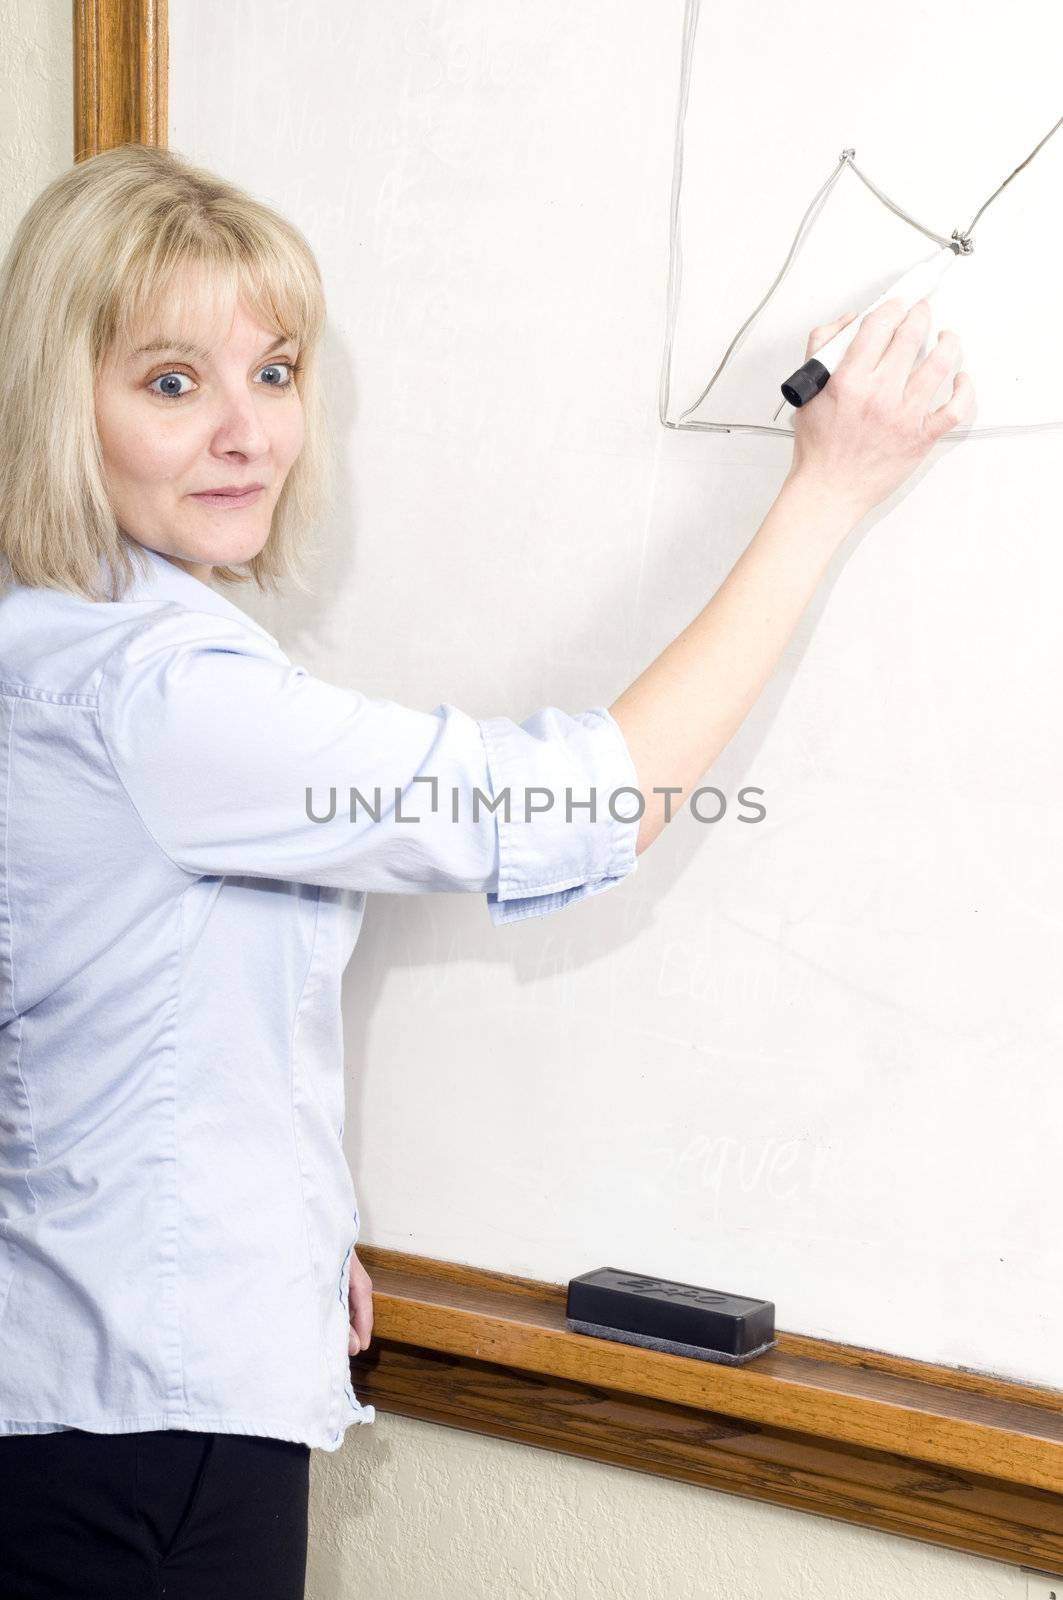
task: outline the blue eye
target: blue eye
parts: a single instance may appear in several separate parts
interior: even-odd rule
[[[149,389],[161,398],[180,400],[186,397],[191,391],[171,388],[164,390],[155,388],[156,384],[166,382],[172,384],[175,379],[188,378],[188,374],[175,369],[156,376],[149,384]],[[294,386],[294,375],[298,368],[298,363],[293,360],[283,360],[276,362],[272,362],[259,369],[260,372],[278,372],[287,369],[287,379],[282,382],[269,382],[265,386],[284,390]]]
[[[178,372],[167,372],[152,380],[149,386],[154,392],[165,398],[183,398],[188,391],[174,390],[161,391],[153,388],[155,384],[164,381],[171,383],[188,375]]]
[[[288,378],[286,382],[266,385],[281,388],[286,388],[291,386],[296,368],[294,362],[282,361],[268,364],[259,371],[279,371],[286,368],[288,372]]]

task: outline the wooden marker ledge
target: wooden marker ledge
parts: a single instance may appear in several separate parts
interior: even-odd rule
[[[569,1332],[565,1326],[565,1287],[358,1244],[358,1255],[374,1283],[374,1334],[369,1350],[351,1361],[352,1382],[360,1400],[396,1413],[760,1499],[1000,1560],[1063,1573],[1063,1392],[781,1332],[775,1349],[742,1367],[728,1367]]]

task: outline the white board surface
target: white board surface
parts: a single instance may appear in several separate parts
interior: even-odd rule
[[[1063,1289],[1057,1135],[1063,1107],[1061,764],[1059,749],[1062,434],[1048,430],[941,446],[933,467],[856,532],[831,568],[762,697],[707,778],[728,796],[727,816],[710,826],[682,813],[622,886],[551,917],[494,930],[479,898],[374,898],[345,985],[346,1147],[372,1243],[561,1282],[605,1263],[775,1300],[779,1328],[1062,1387]],[[170,7],[170,145],[278,205],[308,236],[322,265],[331,306],[330,381],[344,464],[340,497],[322,542],[320,600],[249,605],[301,663],[326,678],[427,709],[449,700],[477,717],[609,704],[710,598],[768,510],[790,463],[785,437],[668,431],[657,418],[668,278],[670,202],[684,4],[620,0],[364,0],[185,2]],[[781,255],[809,198],[847,144],[880,186],[947,231],[960,225],[1039,135],[1058,56],[997,8],[948,0],[938,8],[796,8],[702,9],[720,56],[701,138],[718,143],[719,204],[703,220],[715,306],[684,326],[676,393],[684,395]],[[852,304],[856,278],[878,293],[879,266],[861,255],[833,282],[826,251],[773,334],[772,382],[786,341]],[[1041,415],[1049,366],[1029,349],[986,384],[1001,415]],[[985,254],[1009,250],[1010,221],[1029,233],[1033,167],[985,217]],[[742,825],[739,789],[762,788],[765,822]],[[835,93],[818,95],[807,71],[816,41]],[[1060,150],[1042,179],[1058,195]]]

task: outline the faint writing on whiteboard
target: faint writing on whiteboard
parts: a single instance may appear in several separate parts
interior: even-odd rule
[[[830,1149],[798,1137],[757,1136],[698,1132],[679,1147],[669,1145],[643,1146],[639,1153],[640,1177],[671,1195],[690,1197],[703,1220],[702,1203],[711,1196],[715,1223],[725,1205],[736,1215],[746,1210],[745,1199],[755,1193],[774,1202],[787,1203],[820,1191]]]

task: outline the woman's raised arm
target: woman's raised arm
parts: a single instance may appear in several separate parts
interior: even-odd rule
[[[926,336],[930,308],[924,299],[905,314],[901,301],[891,300],[867,317],[827,386],[795,414],[793,461],[779,494],[746,550],[705,607],[608,709],[624,733],[645,802],[636,843],[638,855],[656,838],[731,739],[768,680],[835,551],[859,521],[909,476],[939,439],[973,412],[974,390],[968,374],[957,372],[949,400],[933,411],[927,409],[945,377],[961,358],[957,335],[947,330],[920,363],[913,365]],[[852,312],[809,335],[806,359],[852,319]]]

